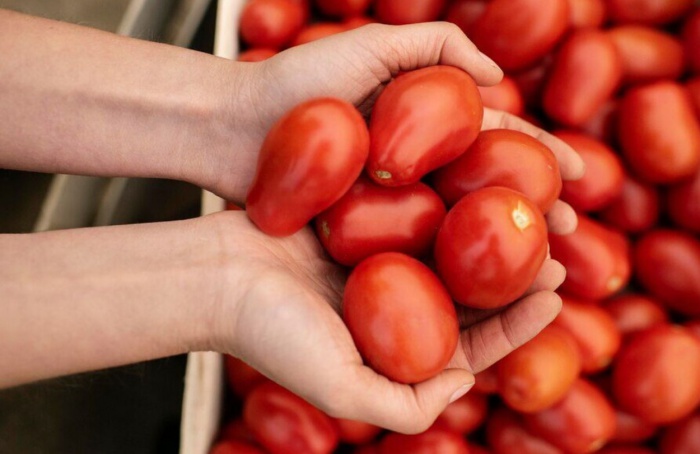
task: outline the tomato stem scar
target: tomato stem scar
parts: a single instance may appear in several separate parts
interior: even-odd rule
[[[324,220],[321,225],[321,228],[324,235],[327,239],[330,235],[330,229],[328,225],[327,221]]]
[[[392,176],[391,172],[384,170],[378,170],[374,172],[378,179],[388,179],[392,178]]]
[[[529,227],[532,223],[531,218],[523,207],[521,202],[518,202],[517,207],[512,211],[511,216],[517,228],[522,231]]]

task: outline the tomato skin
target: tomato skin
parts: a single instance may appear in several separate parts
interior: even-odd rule
[[[657,298],[668,307],[685,315],[694,316],[700,315],[700,242],[691,235],[683,232],[670,230],[655,230],[644,235],[637,243],[634,250],[634,262],[637,279],[648,292]]]
[[[690,95],[691,101],[693,105],[695,110],[696,115],[700,120],[700,77],[695,77],[688,80],[685,86],[687,90]],[[700,50],[700,43],[698,47]]]
[[[417,260],[403,254],[390,252],[375,255],[359,263],[350,275],[346,284],[343,300],[343,317],[359,351],[372,368],[392,380],[402,383],[415,383],[423,381],[442,371],[453,355],[457,345],[459,330],[456,312],[449,294],[435,274],[426,266]]]
[[[611,446],[606,446],[596,452],[599,454],[654,454],[654,452],[647,448],[633,445],[609,445]]]
[[[700,8],[696,8],[694,12],[690,15],[685,22],[682,31],[682,37],[686,56],[689,68],[695,74],[700,74]]]
[[[329,417],[299,397],[273,382],[267,382],[257,387],[250,393],[245,402],[243,412],[244,420],[259,443],[272,454],[291,454],[301,452],[312,454],[330,454],[338,444],[338,436],[334,425]]]
[[[581,28],[598,28],[602,25],[606,18],[606,8],[604,0],[569,0],[570,20],[571,27],[576,29]]]
[[[365,445],[356,447],[354,451],[353,450],[353,454],[381,454],[380,449],[378,444],[373,444],[371,445]]]
[[[654,183],[672,183],[691,176],[700,168],[700,128],[687,92],[679,84],[669,81],[662,81],[630,89],[625,95],[619,105],[618,137],[624,154],[630,167],[644,180]]]
[[[648,328],[658,324],[664,324],[668,322],[668,315],[661,304],[648,296],[639,294],[625,294],[613,298],[605,303],[604,308],[613,318],[619,331],[624,335]]]
[[[562,186],[558,164],[552,151],[538,140],[518,131],[502,129],[481,132],[472,145],[457,159],[435,171],[432,175],[432,185],[449,207],[455,204],[465,195],[479,189],[490,186],[500,186],[509,188],[520,192],[537,205],[542,212],[546,213],[559,196]]]
[[[550,0],[544,3],[539,0],[492,0],[472,27],[470,37],[480,50],[494,60],[504,70],[510,72],[522,70],[534,64],[552,50],[564,33],[569,23],[568,0]]]
[[[700,452],[700,413],[696,412],[692,415],[671,425],[665,430],[661,438],[660,445],[660,454],[695,454]]]
[[[488,87],[478,87],[484,107],[490,108],[507,112],[519,116],[524,115],[524,101],[517,85],[512,78],[505,76],[498,84]]]
[[[404,0],[376,0],[375,7],[375,14],[379,21],[386,24],[399,25],[435,21],[439,17],[447,2],[446,0],[413,0],[408,8]]]
[[[621,442],[640,442],[645,441],[653,437],[657,431],[657,426],[646,421],[640,418],[618,409],[616,409],[616,428],[615,433],[612,438],[612,441]]]
[[[472,390],[459,399],[449,404],[436,420],[434,424],[435,426],[446,429],[458,434],[465,435],[472,432],[482,425],[486,418],[488,410],[488,401],[485,395]]]
[[[627,83],[643,83],[661,79],[676,79],[683,73],[685,66],[684,50],[681,42],[670,35],[650,27],[635,25],[623,25],[612,28],[608,32],[622,61],[623,73],[623,81]]]
[[[471,36],[471,28],[485,10],[488,3],[487,0],[453,0],[448,6],[445,15],[445,20],[458,26],[467,36]]]
[[[495,364],[475,374],[475,384],[471,391],[488,395],[498,393],[498,378]]]
[[[273,49],[265,48],[252,48],[240,53],[237,58],[237,61],[244,62],[258,62],[263,61],[276,55],[277,51]]]
[[[539,110],[541,107],[541,100],[545,85],[551,69],[554,60],[552,55],[548,54],[535,65],[525,70],[513,74],[509,74],[513,79],[518,87],[526,106]]]
[[[538,207],[520,193],[503,187],[488,187],[467,194],[449,211],[437,235],[434,254],[437,271],[453,298],[462,305],[478,308],[496,308],[512,302],[522,295],[533,282],[546,256],[547,244],[547,232],[544,218]]]
[[[691,9],[694,0],[607,0],[608,15],[615,23],[637,23],[651,25],[660,25],[669,23],[681,17]]]
[[[636,333],[632,337],[622,348],[613,367],[613,392],[622,409],[653,424],[666,424],[680,419],[690,414],[700,401],[700,342],[683,327],[669,325],[658,325]]]
[[[315,0],[315,2],[321,12],[327,15],[337,17],[350,17],[362,15],[368,8],[372,0]]]
[[[446,209],[440,197],[428,186],[420,182],[400,187],[386,187],[377,185],[362,175],[342,198],[327,210],[316,217],[315,225],[318,238],[328,252],[338,263],[348,266],[353,266],[369,256],[382,252],[399,252],[416,257],[425,256],[431,249],[438,230],[446,214]]]
[[[274,49],[280,49],[293,38],[303,26],[307,13],[302,3],[289,0],[252,0],[246,4],[241,14],[240,29],[244,41],[253,47],[264,47]]]
[[[489,446],[494,454],[565,454],[560,449],[552,445],[548,442],[532,434],[525,429],[518,415],[514,412],[505,408],[497,408],[490,416],[486,424],[486,436]]]
[[[347,30],[352,30],[369,24],[376,23],[375,19],[365,16],[357,16],[351,17],[343,21],[343,24]]]
[[[314,41],[325,38],[329,36],[347,31],[346,26],[342,24],[329,22],[320,22],[311,24],[302,29],[294,39],[291,44],[292,47],[302,45]]]
[[[377,437],[382,430],[381,428],[365,422],[339,418],[333,419],[337,427],[340,441],[345,443],[358,445],[370,443],[372,441]]]
[[[625,232],[638,233],[652,228],[658,222],[660,207],[660,199],[657,188],[653,185],[644,183],[631,176],[625,175],[620,194],[609,203],[600,213],[600,218],[606,223]]]
[[[318,98],[298,105],[279,120],[269,132],[261,148],[255,177],[247,198],[247,213],[251,220],[265,233],[276,236],[289,235],[301,229],[315,216],[332,205],[347,191],[360,174],[368,153],[369,145],[368,131],[361,115],[350,103],[332,98]]]
[[[217,442],[212,448],[209,452],[209,454],[265,454],[261,450],[249,444],[242,442],[234,440],[227,440],[225,441]]]
[[[524,415],[525,426],[534,434],[539,436],[568,453],[575,454],[593,452],[603,446],[613,435],[615,428],[615,411],[603,393],[595,386],[580,377],[573,385],[565,397],[555,405],[541,412]]]
[[[540,411],[550,407],[563,398],[577,378],[581,370],[581,359],[576,342],[567,330],[557,326],[548,326],[532,339],[496,363],[498,375],[499,393],[508,406],[521,413],[531,413]]]
[[[467,442],[468,448],[468,450],[469,454],[490,454],[490,452],[483,447],[482,446]]]
[[[669,187],[667,194],[667,207],[668,213],[674,223],[679,226],[695,233],[700,233],[700,170],[690,179],[676,184]]]
[[[370,126],[371,146],[366,170],[373,181],[386,186],[395,186],[416,183],[427,173],[457,158],[476,139],[481,127],[483,116],[483,106],[474,80],[465,72],[453,67],[443,66],[433,66],[406,73],[390,82],[376,101],[371,115]]]
[[[549,234],[550,251],[553,258],[563,264],[567,271],[566,279],[561,287],[562,291],[571,295],[594,300],[603,299],[612,295],[624,287],[629,280],[631,272],[629,241],[625,236],[579,213],[577,230],[569,235],[563,235]]]
[[[611,38],[604,32],[594,29],[582,29],[572,33],[564,42],[556,55],[551,72],[543,93],[543,107],[548,116],[561,124],[569,126],[582,126],[610,99],[620,83],[622,75],[622,63]]]
[[[614,143],[614,138],[616,134],[616,125],[617,103],[617,99],[609,99],[598,109],[588,121],[581,126],[581,131],[599,140],[609,144]]]
[[[398,453],[407,454],[432,454],[436,453],[445,454],[470,454],[469,448],[464,439],[459,435],[446,430],[432,428],[422,433],[414,435],[408,435],[396,433],[390,433],[381,440],[379,454],[394,454]]]
[[[575,209],[581,211],[594,211],[604,207],[621,194],[625,173],[621,159],[608,146],[594,138],[578,132],[562,130],[554,132],[554,135],[568,144],[579,154],[586,166],[586,171],[583,177],[579,180],[563,182],[561,198],[568,203]]]
[[[240,441],[249,444],[257,444],[254,437],[244,420],[240,417],[226,423],[221,430],[218,436],[219,441],[231,440],[236,441]]]
[[[241,360],[230,355],[224,355],[224,365],[227,382],[231,390],[239,397],[245,397],[257,386],[261,383],[268,380],[265,376]]]

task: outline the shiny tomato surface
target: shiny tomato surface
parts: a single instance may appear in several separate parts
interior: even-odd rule
[[[626,23],[636,23],[652,25],[660,25],[669,23],[681,17],[689,11],[692,7],[694,0],[607,0],[606,4],[609,17],[615,22]]]
[[[438,417],[434,424],[435,426],[449,430],[455,433],[465,435],[472,432],[482,425],[486,418],[488,410],[488,403],[486,395],[471,390],[462,397],[448,405],[445,409]]]
[[[384,437],[380,443],[380,454],[395,454],[399,453],[406,454],[470,454],[469,448],[465,439],[461,436],[450,431],[434,428],[432,428],[422,433],[414,435],[408,435],[396,433],[391,433]]]
[[[369,443],[375,439],[382,430],[381,428],[371,424],[360,421],[339,418],[333,419],[337,426],[340,442],[359,445]]]
[[[497,408],[490,416],[486,424],[486,436],[489,446],[494,454],[565,454],[562,450],[539,437],[532,434],[525,428],[518,414],[506,408]]]
[[[410,6],[403,0],[375,0],[375,15],[380,22],[396,25],[435,21],[440,15],[448,0],[412,0]]]
[[[252,47],[264,47],[274,49],[279,49],[289,42],[301,29],[306,19],[307,12],[302,3],[291,0],[251,0],[244,8],[241,14],[240,29],[243,40]]]
[[[342,32],[347,31],[347,27],[342,24],[331,22],[318,22],[304,27],[296,36],[290,46],[296,46],[301,45],[327,37]]]
[[[445,13],[445,20],[452,23],[456,24],[467,36],[471,36],[471,28],[476,21],[484,12],[488,3],[488,0],[452,0],[449,4]]]
[[[524,113],[524,100],[519,90],[518,86],[512,78],[505,76],[498,84],[487,87],[478,87],[484,107],[490,108],[510,113],[519,116]]]
[[[609,225],[625,232],[636,233],[648,230],[656,225],[659,218],[660,204],[659,192],[656,186],[643,182],[629,175],[625,175],[621,191],[599,214],[601,220]]]
[[[670,79],[676,79],[683,73],[685,66],[685,59],[683,47],[680,41],[669,34],[650,27],[635,25],[623,25],[612,28],[608,32],[622,61],[623,73],[623,81],[627,83],[643,83],[665,78]]]
[[[613,318],[617,327],[622,334],[626,334],[645,329],[658,324],[663,324],[668,322],[668,315],[661,303],[646,295],[631,293],[615,297],[607,301],[603,307]]]
[[[570,26],[573,28],[597,28],[602,25],[606,18],[606,8],[604,0],[569,0],[570,22]]]

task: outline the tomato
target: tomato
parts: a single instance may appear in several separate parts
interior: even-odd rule
[[[488,419],[486,425],[486,436],[488,443],[494,454],[565,454],[560,449],[552,445],[548,442],[532,434],[525,429],[518,415],[511,411],[504,408],[498,408]]]
[[[676,184],[669,187],[667,195],[667,205],[668,213],[675,224],[696,233],[700,233],[700,169],[692,178]]]
[[[582,29],[571,34],[561,46],[555,58],[551,72],[543,93],[543,108],[549,117],[562,124],[570,126],[580,126],[588,122],[613,94],[619,85],[622,74],[622,63],[611,38],[604,32],[593,29]]]
[[[484,107],[490,108],[507,112],[519,116],[524,114],[524,101],[517,85],[513,79],[505,75],[504,78],[496,85],[488,87],[478,87]]]
[[[446,4],[446,0],[412,0],[409,8],[406,4],[404,0],[376,0],[375,7],[375,13],[380,22],[396,25],[435,21],[439,16]]]
[[[264,454],[264,452],[257,448],[251,445],[246,443],[233,440],[228,440],[216,443],[209,452],[209,454]]]
[[[490,452],[483,447],[480,446],[472,443],[467,443],[468,447],[468,450],[469,454],[490,454]]]
[[[268,379],[265,376],[241,360],[229,355],[224,355],[224,361],[227,383],[234,393],[240,397],[244,397],[258,385]]]
[[[346,284],[343,300],[343,317],[359,351],[371,367],[392,380],[402,383],[415,383],[423,381],[441,372],[448,363],[456,349],[459,333],[459,326],[452,300],[440,281],[429,268],[417,260],[400,253],[381,253],[362,261],[351,273]]]
[[[660,454],[697,454],[700,450],[700,413],[696,412],[695,414],[688,417],[669,426],[662,435],[660,443]]]
[[[690,95],[692,104],[694,105],[696,115],[700,120],[700,77],[695,77],[686,81],[686,88]]]
[[[642,83],[665,78],[672,79],[678,78],[683,72],[685,64],[683,47],[680,41],[668,34],[649,27],[637,25],[624,25],[612,28],[608,32],[621,58],[623,69],[623,81],[629,83]]]
[[[337,426],[340,441],[351,444],[365,444],[374,440],[382,430],[381,428],[365,422],[339,418],[334,420]]]
[[[617,102],[615,99],[609,99],[595,112],[591,118],[580,127],[583,132],[601,141],[608,143],[612,143],[616,133],[616,124]]]
[[[547,255],[547,230],[545,220],[539,208],[520,193],[503,187],[488,187],[467,194],[449,211],[437,235],[434,254],[437,270],[453,299],[466,306],[477,308],[495,308],[508,304],[521,296],[533,282]]]
[[[495,364],[475,374],[475,384],[471,391],[474,392],[488,395],[491,394],[496,394],[498,391],[498,378]]]
[[[359,446],[354,449],[353,454],[381,454],[380,449],[378,444],[371,444],[373,445],[369,445]]]
[[[449,5],[445,14],[445,20],[459,26],[462,31],[469,36],[471,35],[471,28],[479,17],[482,15],[486,8],[488,1],[486,0],[453,0]]]
[[[656,230],[646,234],[637,242],[634,252],[634,260],[637,279],[651,294],[660,300],[668,307],[685,315],[696,316],[700,315],[700,242],[691,235],[679,231],[665,230]]]
[[[548,326],[532,339],[508,355],[497,363],[499,393],[508,406],[522,413],[537,412],[550,407],[563,398],[581,371],[581,358],[574,338],[565,329],[555,326]]]
[[[654,454],[654,452],[647,448],[639,446],[631,445],[609,445],[611,446],[606,446],[598,451],[595,452],[598,454]]]
[[[638,23],[652,25],[657,25],[666,24],[680,18],[692,8],[694,0],[607,0],[608,15],[614,22],[627,23]]]
[[[688,415],[700,402],[700,342],[684,328],[668,325],[658,325],[636,333],[622,348],[613,368],[613,392],[622,409],[653,424],[666,424],[680,419]]]
[[[700,74],[700,8],[696,8],[694,12],[686,18],[682,31],[682,37],[688,65],[691,70],[694,74]]]
[[[605,20],[606,16],[606,8],[604,0],[569,0],[570,20],[570,24],[572,28],[599,28]]]
[[[360,177],[345,195],[327,210],[316,217],[315,224],[318,238],[331,256],[340,264],[351,266],[372,255],[382,252],[400,252],[417,257],[425,256],[431,249],[438,229],[447,213],[445,207],[439,196],[428,186],[421,182],[399,187],[385,187],[376,185],[366,177]]]
[[[605,298],[624,288],[630,278],[631,268],[629,253],[629,242],[625,236],[583,215],[578,215],[578,226],[576,231],[569,235],[559,235],[550,233],[549,238],[551,256],[566,267],[567,274],[561,290],[574,296],[596,300]]]
[[[243,415],[246,423],[255,436],[256,440],[268,451],[272,454],[290,454],[302,452],[311,454],[332,453],[338,443],[338,437],[334,424],[328,416],[291,392],[272,382],[266,382],[253,390],[248,396],[244,404]]]
[[[514,74],[510,74],[517,85],[526,105],[536,109],[540,109],[541,101],[542,96],[547,79],[554,60],[551,54],[548,54],[534,66]]]
[[[291,46],[298,46],[336,34],[341,33],[347,30],[346,26],[342,24],[329,22],[319,22],[307,26],[301,30],[292,42]]]
[[[258,62],[263,61],[276,55],[277,51],[273,49],[265,48],[252,48],[240,53],[237,58],[238,61],[243,62]]]
[[[603,308],[580,301],[570,297],[562,296],[563,304],[562,310],[553,323],[568,331],[575,341],[581,355],[581,370],[585,373],[595,373],[603,370],[610,364],[620,347],[621,341],[621,334],[617,327],[614,319]]]
[[[694,335],[699,341],[700,339],[700,319],[696,319],[685,322],[683,326],[688,329],[690,333]]]
[[[534,64],[552,50],[564,33],[569,23],[569,15],[568,0],[550,0],[546,2],[539,0],[492,0],[472,27],[470,37],[483,53],[489,56],[506,71],[510,72],[522,70]]]
[[[474,80],[465,72],[450,66],[433,66],[406,73],[389,83],[377,100],[372,111],[370,125],[371,142],[367,168],[369,176],[381,185],[394,186],[415,183],[427,173],[451,161],[463,153],[476,138],[481,128],[483,116],[483,106]]]
[[[616,411],[616,428],[615,433],[612,438],[613,441],[622,442],[639,442],[647,440],[654,436],[657,431],[657,426],[635,416],[618,409]]]
[[[384,437],[380,443],[380,454],[433,454],[437,453],[444,454],[470,454],[469,448],[464,439],[459,435],[446,430],[432,428],[422,433],[414,435],[407,435],[396,433],[391,433]]]
[[[625,173],[621,159],[608,146],[594,138],[578,132],[570,131],[558,131],[553,134],[568,144],[580,155],[586,166],[585,175],[579,180],[563,182],[561,198],[577,210],[584,211],[591,211],[601,209],[613,201],[622,191]]]
[[[460,157],[433,173],[432,178],[433,187],[449,206],[456,204],[464,195],[484,187],[495,186],[506,187],[520,192],[537,205],[542,212],[546,213],[559,196],[562,185],[558,164],[555,156],[549,148],[536,139],[518,131],[503,129],[495,129],[480,133],[474,143]]]
[[[337,17],[351,17],[364,14],[368,8],[372,0],[315,0],[315,2],[321,12],[327,15]]]
[[[613,408],[602,392],[588,381],[579,378],[573,385],[565,397],[554,406],[541,412],[524,415],[525,426],[534,434],[543,438],[568,453],[573,454],[594,452],[605,444],[613,435],[615,428],[615,413]]]
[[[242,417],[230,421],[224,425],[219,434],[218,439],[221,441],[228,440],[239,441],[250,444],[256,444],[255,439],[249,428]]]
[[[307,12],[301,3],[290,0],[252,0],[246,4],[241,14],[240,27],[243,40],[251,46],[278,49],[282,47],[296,35],[302,27],[306,19]]]
[[[472,390],[457,400],[449,404],[445,409],[438,417],[434,425],[451,431],[458,434],[465,435],[472,432],[482,425],[486,418],[488,409],[488,403],[486,395],[476,392]]]
[[[350,103],[332,98],[320,98],[302,103],[283,116],[270,130],[261,148],[255,177],[247,198],[247,214],[264,233],[277,236],[289,235],[299,230],[315,216],[329,207],[347,191],[360,174],[368,153],[369,145],[368,131],[361,115]]]
[[[618,138],[629,166],[644,180],[655,183],[672,183],[691,176],[700,168],[700,128],[687,92],[679,84],[669,81],[663,81],[630,89],[620,102],[619,111]]]
[[[617,327],[622,334],[626,334],[645,329],[658,324],[663,324],[668,322],[668,315],[661,304],[648,296],[639,294],[624,294],[616,297],[606,302],[604,308],[614,319]]]
[[[343,24],[347,30],[352,30],[360,27],[366,25],[377,22],[375,20],[369,17],[363,16],[358,16],[352,17],[346,19]]]
[[[655,186],[640,181],[631,176],[626,175],[623,182],[621,193],[608,204],[600,213],[600,218],[606,223],[621,230],[632,233],[642,232],[651,228],[657,223],[659,216],[659,207],[660,203],[658,191]]]

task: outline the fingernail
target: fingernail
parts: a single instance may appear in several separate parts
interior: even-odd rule
[[[496,68],[499,68],[499,66],[489,57],[483,53],[481,52],[479,52],[480,57],[490,65]]]
[[[454,402],[465,395],[474,385],[474,383],[469,383],[471,384],[466,384],[462,386],[455,391],[450,398],[449,402],[450,404]]]

